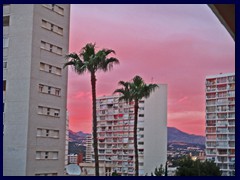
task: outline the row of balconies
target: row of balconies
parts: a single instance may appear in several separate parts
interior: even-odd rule
[[[97,126],[98,127],[113,126],[113,127],[116,126],[121,126],[119,127],[125,126],[134,125],[134,122],[133,121],[124,123],[124,120],[116,122],[115,122],[111,124],[110,123],[102,122],[98,123]]]
[[[216,113],[224,113],[231,112],[235,112],[235,108],[219,108],[211,107],[207,107],[206,112],[209,113],[215,112]]]
[[[219,88],[214,87],[210,88],[206,88],[206,92],[215,92],[228,91],[228,90],[233,91],[235,90],[235,86],[231,86],[233,87],[225,87],[221,88],[223,87]]]
[[[206,118],[207,120],[214,119],[212,120],[216,119],[219,120],[217,119],[221,120],[228,119],[235,119],[235,115],[228,114],[228,116],[221,116],[211,115],[207,115]]]
[[[214,95],[208,95],[207,94],[206,99],[213,99],[224,98],[231,97],[235,97],[235,93],[226,93],[228,94]]]
[[[97,130],[98,134],[100,132],[120,132],[118,131],[122,132],[126,132],[130,131],[133,132],[133,127],[128,127],[130,128],[125,128],[111,129],[99,129]]]

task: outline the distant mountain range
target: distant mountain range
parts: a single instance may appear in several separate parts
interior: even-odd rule
[[[174,127],[168,127],[168,143],[177,142],[189,143],[194,144],[199,144],[204,145],[205,143],[205,138],[206,137],[202,136],[191,134],[186,133],[181,131]]]
[[[189,143],[194,144],[199,144],[204,145],[205,143],[205,137],[203,136],[195,135],[186,133],[181,131],[174,127],[168,127],[168,143],[177,142]],[[72,132],[74,131],[69,130],[69,141],[72,142],[77,142],[82,145],[84,144],[86,136],[90,134],[89,133],[85,133],[81,131],[77,132]]]
[[[73,132],[72,130],[69,130],[69,142],[74,142],[83,143],[81,142],[85,141],[87,135],[89,135],[89,133],[85,133],[81,131],[77,132]]]

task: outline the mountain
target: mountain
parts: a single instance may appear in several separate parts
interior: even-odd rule
[[[205,143],[205,137],[203,136],[195,135],[186,133],[181,131],[174,127],[168,127],[168,143],[175,142],[179,142],[195,144],[199,144],[204,145]]]
[[[81,143],[85,142],[87,134],[88,136],[89,134],[90,133],[85,133],[81,131],[77,132],[73,132],[72,130],[69,130],[69,142],[76,142]]]
[[[205,138],[204,136],[200,136],[186,133],[181,131],[174,127],[168,127],[168,143],[177,142],[196,144],[199,144],[204,145],[205,143]],[[69,141],[72,142],[77,142],[83,144],[84,144],[86,136],[90,134],[89,133],[85,133],[81,131],[77,132],[72,132],[74,131],[69,130]]]

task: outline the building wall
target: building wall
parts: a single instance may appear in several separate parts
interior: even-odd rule
[[[10,4],[10,15],[9,38],[8,67],[6,73],[7,87],[5,103],[6,110],[4,120],[4,175],[40,175],[44,174],[51,175],[63,175],[64,169],[65,150],[66,128],[66,109],[67,87],[67,69],[62,69],[65,60],[64,55],[68,52],[69,40],[69,29],[70,5],[56,5],[52,10],[50,4],[43,6],[42,4],[30,5],[20,5]],[[52,50],[43,49],[41,41],[49,43],[53,45]],[[47,29],[43,27],[43,20],[55,25],[52,29]],[[50,153],[46,156],[51,159],[39,158],[38,156],[39,152],[46,153]],[[53,115],[42,114],[47,110],[39,107],[51,108],[50,111]],[[62,48],[62,52],[58,54],[54,52],[55,46]],[[62,14],[56,13],[56,7],[64,10]],[[57,66],[61,71],[60,75],[54,74]],[[56,27],[61,27],[62,32],[60,34],[56,33]],[[45,70],[40,70],[40,63],[45,63]],[[44,91],[40,90],[40,84],[44,85]],[[52,66],[51,72],[47,67],[46,64]],[[50,93],[45,90],[51,87]],[[56,88],[61,90],[57,95]],[[52,133],[58,133],[53,138]],[[52,159],[52,155],[56,159]]]
[[[208,76],[206,78],[206,159],[210,160],[214,160],[219,167],[222,172],[222,175],[226,176],[231,176],[235,170],[235,73],[229,73],[225,74],[221,74]]]
[[[147,99],[145,101],[145,110],[144,115],[145,113],[144,122],[144,171],[145,175],[146,173],[150,174],[155,171],[153,170],[161,164],[164,166],[167,160],[167,85],[160,85],[159,83],[159,88]]]

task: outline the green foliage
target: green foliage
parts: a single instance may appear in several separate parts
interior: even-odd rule
[[[209,161],[201,162],[199,160],[193,161],[190,157],[186,157],[179,162],[179,166],[176,173],[176,176],[221,176],[221,173],[220,168],[216,166],[216,165],[213,161]]]
[[[119,175],[115,170],[112,174],[112,176],[122,176],[120,175]]]
[[[154,173],[155,176],[163,176],[164,172],[164,171],[162,163],[158,169],[156,166]]]
[[[148,98],[150,95],[158,86],[157,84],[145,84],[144,80],[139,76],[138,75],[133,78],[132,82],[129,82],[119,81],[119,85],[123,86],[122,87],[122,88],[115,90],[114,93],[120,93],[122,96],[118,99],[123,100],[124,100],[128,102],[139,100],[140,100],[143,98]]]
[[[83,74],[85,72],[95,73],[98,70],[106,71],[112,69],[113,65],[114,64],[118,64],[119,62],[119,60],[113,57],[108,58],[107,56],[112,53],[115,54],[115,51],[111,49],[104,49],[100,50],[97,52],[95,52],[96,45],[91,43],[89,43],[85,46],[83,47],[79,54],[74,52],[66,55],[66,59],[69,60],[68,62],[64,64],[64,67],[68,66],[72,66],[73,70],[77,73],[79,74]]]

